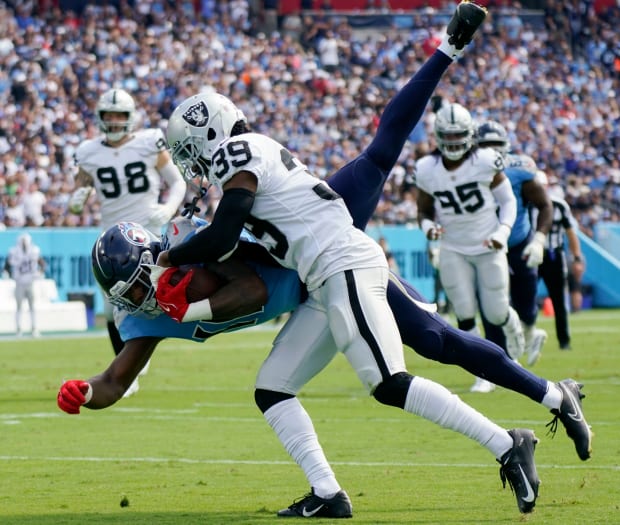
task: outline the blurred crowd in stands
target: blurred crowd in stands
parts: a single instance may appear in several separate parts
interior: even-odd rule
[[[135,97],[142,127],[164,127],[171,110],[188,95],[211,88],[230,96],[243,110],[256,131],[268,133],[298,155],[321,178],[333,172],[367,144],[386,102],[433,50],[455,4],[441,11],[425,10],[414,15],[411,29],[354,30],[344,16],[295,14],[275,20],[248,0],[214,1],[121,0],[95,3],[76,2],[80,10],[66,10],[53,1],[0,2],[0,226],[95,226],[100,216],[94,200],[80,217],[67,213],[67,202],[73,187],[73,152],[81,141],[99,134],[92,114],[99,95],[111,87],[123,87]],[[514,151],[530,154],[555,185],[561,187],[583,230],[590,235],[596,222],[620,220],[620,111],[618,99],[620,79],[620,7],[596,14],[589,0],[551,1],[541,17],[522,17],[516,7],[493,9],[486,25],[459,63],[448,71],[392,175],[374,220],[386,223],[415,224],[417,211],[412,169],[415,159],[433,149],[432,116],[443,101],[459,101],[479,120],[496,119],[508,127]],[[219,197],[208,191],[201,210],[209,216]]]

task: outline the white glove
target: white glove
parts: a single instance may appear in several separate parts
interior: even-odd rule
[[[500,224],[500,225],[497,229],[489,238],[485,243],[488,248],[492,250],[503,250],[507,247],[507,242],[511,232],[511,228],[504,224]]]
[[[543,261],[546,236],[543,232],[536,232],[534,238],[524,249],[522,253],[522,257],[527,260],[526,266],[530,268],[537,268]]]
[[[421,228],[427,239],[431,241],[435,241],[440,239],[444,231],[442,226],[429,219],[423,219],[421,223]]]
[[[166,204],[159,204],[154,206],[151,210],[150,217],[150,223],[155,224],[162,226],[170,220],[174,214]]]
[[[156,265],[146,264],[144,265],[150,269],[150,280],[155,290],[157,290],[158,282],[161,276],[168,268]]]
[[[92,186],[85,186],[77,189],[72,193],[68,204],[68,208],[71,213],[76,214],[81,214],[83,210],[84,205],[88,199],[92,190]]]

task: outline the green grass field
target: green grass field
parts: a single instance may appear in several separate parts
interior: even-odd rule
[[[267,330],[219,336],[204,344],[167,340],[155,352],[149,373],[140,379],[140,393],[104,411],[83,410],[80,416],[65,415],[55,406],[57,389],[63,379],[86,378],[104,369],[113,355],[106,337],[0,340],[1,385],[0,524],[268,524],[278,522],[275,513],[309,490],[301,470],[291,461],[253,403],[253,378],[276,332]],[[581,463],[561,425],[554,439],[546,435],[545,425],[552,418],[545,408],[502,388],[490,394],[469,394],[473,378],[463,370],[430,362],[405,349],[411,372],[439,381],[507,429],[523,425],[534,429],[540,439],[536,456],[542,483],[537,507],[532,515],[520,515],[510,488],[502,489],[496,462],[486,450],[462,436],[392,408],[381,406],[367,395],[341,355],[299,396],[313,418],[323,445],[341,483],[353,500],[355,524],[487,524],[510,523],[553,524],[620,523],[620,310],[584,311],[572,317],[573,351],[558,351],[550,318],[541,318],[539,324],[551,334],[535,372],[551,380],[573,377],[585,383],[584,410],[595,433],[593,458]]]

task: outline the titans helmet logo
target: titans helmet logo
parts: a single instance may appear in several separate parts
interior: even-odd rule
[[[124,222],[119,224],[119,228],[122,234],[127,241],[131,244],[138,246],[143,246],[147,244],[149,240],[149,234],[139,225],[135,223],[128,222]]]
[[[200,101],[195,104],[189,107],[182,117],[187,123],[195,127],[205,127],[209,120],[209,114],[208,109],[206,105],[203,101]]]

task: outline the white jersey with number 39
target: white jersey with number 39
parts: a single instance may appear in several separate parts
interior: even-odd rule
[[[311,175],[305,166],[279,143],[266,136],[254,133],[247,133],[224,140],[213,156],[208,180],[220,188],[238,172],[249,171],[256,176],[258,183],[255,199],[246,227],[254,234],[256,238],[282,265],[297,271],[309,290],[316,289],[329,277],[343,270],[356,268],[387,267],[385,256],[377,243],[361,231],[353,226],[351,217],[342,199],[326,183]]]
[[[111,147],[105,144],[103,139],[87,140],[78,147],[75,154],[75,163],[92,177],[97,194],[101,203],[101,221],[103,229],[107,229],[119,221],[136,222],[150,229],[150,219],[153,209],[158,203],[162,178],[156,169],[159,153],[167,148],[162,131],[158,129],[143,129],[133,133],[132,139],[117,147]]]
[[[433,197],[435,205],[435,221],[445,229],[441,239],[441,248],[468,255],[477,255],[488,251],[485,242],[499,226],[497,214],[497,203],[490,187],[495,175],[504,169],[501,154],[492,148],[483,148],[474,151],[462,164],[451,172],[444,167],[441,157],[437,155],[429,155],[422,158],[416,163],[416,183],[419,188]]]

